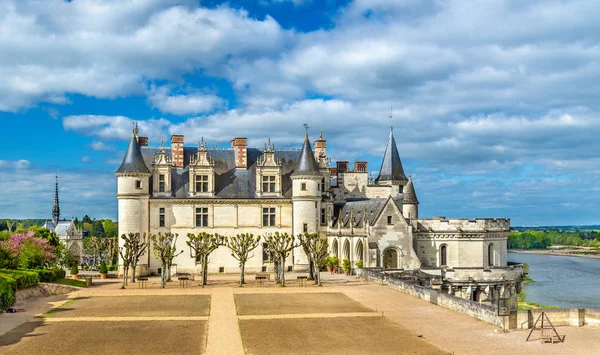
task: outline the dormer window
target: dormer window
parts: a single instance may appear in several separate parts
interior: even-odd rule
[[[266,192],[273,193],[276,191],[275,188],[275,181],[276,177],[274,176],[263,176],[262,179],[262,192],[264,193]]]
[[[208,192],[208,179],[209,179],[208,175],[196,175],[195,178],[195,184],[196,192]]]
[[[159,192],[165,192],[165,176],[164,174],[160,174],[159,177]]]

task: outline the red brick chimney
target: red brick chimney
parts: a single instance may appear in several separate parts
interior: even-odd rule
[[[138,142],[140,146],[148,146],[148,137],[138,137]]]
[[[174,167],[182,168],[184,164],[184,135],[172,135],[171,140],[171,144],[172,162]]]
[[[247,169],[247,138],[236,138],[231,141],[232,146],[234,149],[234,154],[236,166],[237,169]]]
[[[322,156],[326,157],[326,140],[323,139],[322,131],[321,131],[319,139],[314,142],[314,148],[315,158],[318,162],[320,157]]]
[[[355,162],[354,165],[354,171],[357,172],[367,172],[368,163],[363,161],[361,162]]]

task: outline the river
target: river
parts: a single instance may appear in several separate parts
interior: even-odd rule
[[[600,258],[591,258],[518,253],[508,252],[508,261],[529,264],[529,277],[535,281],[524,286],[526,296],[524,300],[542,305],[551,305],[563,308],[600,308]]]

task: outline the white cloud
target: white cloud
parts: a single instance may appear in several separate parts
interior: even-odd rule
[[[95,136],[103,139],[112,140],[125,140],[131,137],[133,126],[133,119],[123,116],[86,115],[76,115],[72,116],[67,116],[63,118],[63,126],[65,130],[71,130],[87,136]],[[158,134],[171,123],[163,118],[158,119],[153,119],[137,121],[141,132],[146,132]]]
[[[113,0],[104,2],[51,0],[42,2],[9,0],[0,3],[0,53],[11,53],[0,58],[0,111],[17,111],[39,102],[68,103],[67,95],[73,93],[102,98],[111,98],[144,92],[147,80],[172,80],[199,69],[218,73],[228,58],[258,56],[279,51],[290,36],[269,16],[262,20],[251,19],[246,12],[222,6],[214,8],[196,8],[197,1],[140,1],[126,2]]]
[[[93,150],[98,151],[113,151],[116,149],[113,147],[109,146],[104,143],[100,141],[92,141],[92,143],[90,145]]]
[[[158,108],[161,112],[178,115],[195,114],[208,112],[225,107],[226,101],[215,95],[209,94],[204,94],[195,92],[187,94],[171,94],[169,87],[152,87],[149,93],[148,98],[153,107]]]
[[[32,164],[27,160],[22,159],[18,160],[10,161],[4,160],[0,160],[0,168],[8,168],[25,169],[29,168]]]

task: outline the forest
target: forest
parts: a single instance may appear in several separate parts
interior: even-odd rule
[[[600,231],[596,230],[567,230],[551,229],[549,230],[526,230],[522,231],[512,230],[508,237],[508,249],[545,249],[552,245],[563,245],[574,246],[593,247],[600,248]]]

